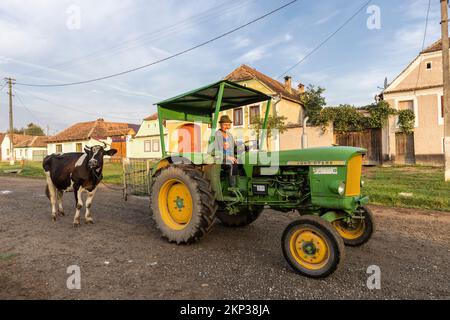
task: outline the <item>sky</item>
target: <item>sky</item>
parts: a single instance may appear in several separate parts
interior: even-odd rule
[[[196,45],[248,22],[290,1],[288,0],[99,0],[95,1],[81,0],[1,0],[0,5],[0,78],[11,77],[21,83],[44,84],[75,82],[99,77],[137,67],[166,57]],[[74,123],[102,118],[111,121],[140,124],[144,118],[155,112],[157,102],[221,79],[242,64],[247,64],[276,79],[303,58],[358,10],[368,0],[300,0],[292,5],[258,22],[199,49],[145,69],[119,77],[79,86],[47,88],[14,85],[14,125],[18,128],[32,122],[49,129],[53,135]],[[328,105],[349,104],[358,106],[370,104],[386,78],[391,82],[422,50],[428,0],[373,0],[369,8],[362,11],[328,42],[289,73],[295,83],[311,84],[325,88],[325,95]],[[440,9],[438,0],[432,0],[425,45],[429,45],[440,37]],[[9,125],[7,89],[0,91],[0,132],[6,131]]]

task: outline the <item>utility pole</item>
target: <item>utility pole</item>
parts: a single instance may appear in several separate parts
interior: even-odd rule
[[[441,4],[441,20],[442,47],[443,69],[443,81],[444,103],[444,136],[445,170],[445,181],[450,181],[450,71],[449,48],[448,14],[448,0],[440,0]]]
[[[14,135],[13,114],[13,103],[12,99],[13,95],[12,90],[12,86],[15,79],[9,78],[4,79],[7,81],[9,88],[9,119],[10,131],[9,135],[10,141],[10,165],[14,165],[15,161],[14,144]]]

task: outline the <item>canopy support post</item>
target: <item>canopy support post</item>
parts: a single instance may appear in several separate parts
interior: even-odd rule
[[[160,141],[162,153],[162,157],[165,158],[167,157],[167,154],[165,142],[164,131],[162,115],[161,112],[159,104],[157,107],[159,125],[160,137]]]
[[[268,119],[272,103],[272,99],[270,99],[269,101],[268,99],[267,106],[264,121],[262,129],[260,142],[259,147],[259,148],[261,151],[267,139],[267,131]]]
[[[214,117],[212,123],[211,135],[209,141],[209,146],[213,146],[212,145],[215,141],[215,132],[217,128],[217,124],[219,120],[219,115],[222,103],[222,101],[224,93],[225,84],[223,81],[220,85],[218,95],[216,102],[215,111]]]

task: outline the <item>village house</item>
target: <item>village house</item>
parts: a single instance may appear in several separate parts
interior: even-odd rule
[[[138,132],[133,138],[128,141],[127,146],[127,159],[160,159],[162,156],[162,151],[160,137],[160,133],[158,117],[157,113],[143,120]],[[165,140],[167,143],[167,129],[164,129],[166,134]]]
[[[3,134],[0,134],[0,150],[1,156],[0,160],[5,162],[11,160],[11,142],[10,135],[7,133]],[[14,134],[13,137],[13,144],[14,148],[18,148],[16,147],[27,141],[29,141],[37,137],[28,135],[20,134]],[[15,156],[15,160],[19,160],[21,159],[20,154],[20,150],[19,153],[18,154],[17,151],[14,152]]]
[[[44,136],[35,136],[19,143],[14,147],[15,157],[16,160],[35,161],[43,161],[43,160],[47,154],[47,141],[48,137]]]
[[[391,107],[400,110],[408,109],[413,111],[416,116],[414,134],[406,135],[399,133],[398,121],[395,117],[389,120],[389,124],[383,131],[383,153],[386,159],[398,163],[410,163],[442,165],[444,160],[444,125],[442,47],[440,39],[420,53],[395,79],[382,93],[382,98],[389,103]]]
[[[48,138],[47,150],[48,154],[58,153],[83,152],[84,147],[87,146],[101,145],[105,143],[110,147],[118,150],[118,151],[114,158],[120,160],[126,157],[127,153],[127,140],[131,139],[136,133],[139,127],[138,125],[125,123],[107,122],[103,119],[99,119],[95,121],[78,123],[68,128],[54,136]]]
[[[333,142],[333,133],[332,129],[322,132],[321,128],[308,126],[303,128],[304,110],[299,97],[304,91],[304,84],[299,84],[297,88],[293,88],[292,77],[286,77],[284,84],[246,65],[242,65],[228,75],[224,79],[262,92],[275,97],[278,102],[273,103],[271,114],[285,117],[288,130],[280,135],[274,134],[269,141],[269,150],[274,151],[298,149],[302,148],[302,139],[303,129],[308,137],[308,147],[332,146]],[[169,151],[176,152],[189,150],[199,152],[206,152],[210,128],[206,125],[172,121],[166,124],[169,137]],[[248,142],[253,149],[257,147],[257,135],[251,126],[265,115],[267,102],[237,108],[220,113],[229,116],[233,123],[231,131],[237,141]]]

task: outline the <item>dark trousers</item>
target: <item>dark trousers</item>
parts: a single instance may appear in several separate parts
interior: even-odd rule
[[[238,167],[238,165],[236,164],[224,164],[222,167],[228,178],[230,187],[234,187],[233,188],[237,186]]]

